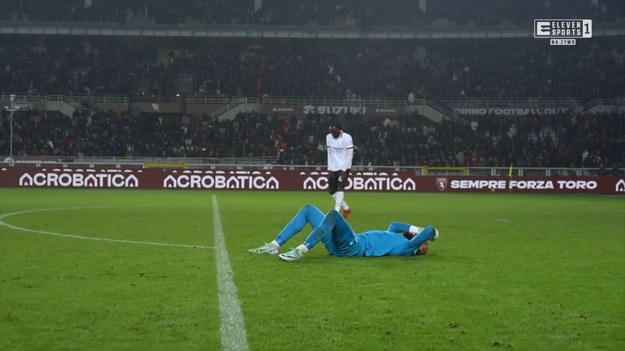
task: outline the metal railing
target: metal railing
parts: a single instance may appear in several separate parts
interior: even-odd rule
[[[377,25],[364,27],[358,24],[334,25],[317,25],[313,24],[295,25],[278,25],[254,23],[222,24],[215,25],[204,23],[175,23],[167,24],[138,22],[140,23],[100,22],[39,21],[19,20],[12,21],[0,20],[0,34],[23,34],[107,36],[134,36],[179,37],[222,37],[239,38],[243,37],[286,38],[320,38],[361,39],[365,38],[376,39],[429,39],[506,38],[515,39],[532,38],[531,30],[522,25],[458,25],[450,23],[445,25],[400,26]],[[625,36],[625,31],[620,22],[596,22],[593,31],[593,37],[606,36]]]
[[[407,104],[407,98],[389,97],[352,98],[338,97],[326,97],[302,96],[300,97],[269,97],[263,98],[261,103],[267,104],[286,105],[292,104],[293,105],[329,105],[352,106],[403,106]]]
[[[247,102],[247,98],[239,98],[239,99],[231,101],[231,102],[217,109],[211,113],[211,117],[214,117],[219,116],[225,113],[242,104],[246,104]]]
[[[58,101],[62,97],[66,97],[78,102],[105,103],[127,103],[129,100],[128,96],[119,94],[108,94],[86,95],[82,94],[72,95],[68,95],[28,93],[12,93],[0,92],[0,101],[7,100],[9,99],[10,95],[14,94],[17,101]]]
[[[221,104],[226,105],[231,103],[234,101],[241,99],[241,97],[237,96],[187,96],[184,101],[188,104],[208,104],[206,105]]]
[[[457,123],[461,124],[465,126],[469,125],[469,122],[464,118],[459,115],[449,108],[443,105],[437,103],[431,100],[423,100],[424,104],[437,111],[447,118]]]
[[[140,165],[148,163],[175,164],[212,165],[242,165],[263,166],[269,164],[276,164],[278,159],[277,156],[243,157],[207,158],[169,157],[127,157],[105,156],[14,156],[11,163],[9,155],[0,156],[5,163],[10,163],[17,165],[50,164],[82,164],[105,165]]]
[[[291,104],[336,105],[383,106],[405,106],[422,104],[424,100],[432,101],[449,108],[473,107],[496,108],[508,108],[521,107],[525,108],[542,107],[556,108],[561,107],[578,107],[582,103],[577,99],[544,99],[522,98],[452,98],[446,97],[419,99],[410,102],[404,97],[375,97],[361,98],[302,96],[283,96],[255,98],[251,97],[229,96],[186,96],[184,102],[191,104],[210,104],[227,105],[239,100],[244,99],[246,103],[286,105]],[[98,94],[92,95],[78,94],[65,95],[78,102],[109,103],[123,103],[134,102],[133,98],[125,95],[117,94]],[[9,99],[9,95],[14,94],[17,101],[47,101],[59,94],[46,94],[19,92],[12,93],[0,92],[0,101]],[[587,102],[587,104],[596,100],[601,104],[625,104],[625,101],[608,98],[598,98]],[[179,102],[172,98],[172,100],[161,100],[158,102]],[[158,99],[152,99],[144,102],[154,102]],[[136,101],[144,101],[140,99]]]
[[[557,99],[505,98],[501,99],[489,98],[437,98],[432,99],[451,108],[473,108],[477,107],[484,108],[515,108],[519,107],[526,108],[543,108],[547,107],[552,108],[560,108],[565,107],[570,108],[573,106],[578,106],[579,102],[575,99]]]
[[[204,158],[148,157],[142,158],[118,157],[28,156],[15,156],[12,163],[7,155],[0,156],[0,166],[7,167],[33,166],[38,167],[58,167],[83,166],[87,168],[108,167],[120,168],[125,167],[143,167],[147,164],[187,165],[190,169],[201,169],[274,170],[296,170],[325,172],[328,168],[324,165],[292,165],[278,164],[277,156],[259,157]],[[477,167],[438,167],[434,170],[425,166],[404,165],[388,166],[352,165],[352,172],[410,171],[419,176],[427,175],[434,176],[489,176],[521,177],[528,176],[574,176],[625,175],[625,168],[611,169],[592,168],[536,167]]]

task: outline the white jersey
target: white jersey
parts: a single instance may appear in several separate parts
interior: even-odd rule
[[[342,132],[338,138],[334,138],[332,134],[328,133],[326,137],[326,141],[328,170],[333,172],[350,169],[352,165],[353,153],[353,149],[354,147],[352,137],[348,133]]]

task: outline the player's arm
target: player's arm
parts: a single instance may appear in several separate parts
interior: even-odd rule
[[[410,240],[418,234],[422,229],[422,228],[410,224],[398,222],[393,222],[391,223],[390,223],[388,231],[395,233],[401,234],[405,237]]]
[[[326,143],[327,161],[327,166],[328,170],[334,169],[333,168],[333,159],[331,156],[331,146],[329,145],[329,141],[330,135],[326,136]]]
[[[410,232],[413,234],[418,234],[422,228],[410,224],[398,222],[391,222],[389,225],[388,231],[394,232],[395,233],[399,233]]]
[[[427,253],[429,246],[428,248],[428,243],[426,240],[424,243],[422,239],[417,240],[417,236],[415,234],[409,241],[407,246],[407,250],[409,250],[414,255],[423,255]]]
[[[349,139],[349,141],[347,145],[347,157],[346,155],[347,164],[346,162],[347,166],[346,169],[351,169],[352,165],[354,149],[353,140],[350,134]]]
[[[428,249],[428,245],[427,245],[429,238],[433,238],[435,234],[436,229],[432,226],[429,226],[419,229],[419,235],[414,235],[409,241],[407,246],[408,250],[412,251],[416,255],[423,255],[427,253]]]

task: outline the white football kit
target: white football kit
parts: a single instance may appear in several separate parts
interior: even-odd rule
[[[326,137],[326,141],[328,164],[328,170],[332,172],[340,171],[352,168],[353,150],[354,147],[352,138],[350,134],[343,132],[340,135],[336,140],[331,133],[328,133]]]

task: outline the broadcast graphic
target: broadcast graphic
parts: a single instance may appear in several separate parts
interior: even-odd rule
[[[544,38],[550,40],[550,45],[576,45],[576,39],[592,38],[592,20],[588,19],[534,19],[534,38]]]

